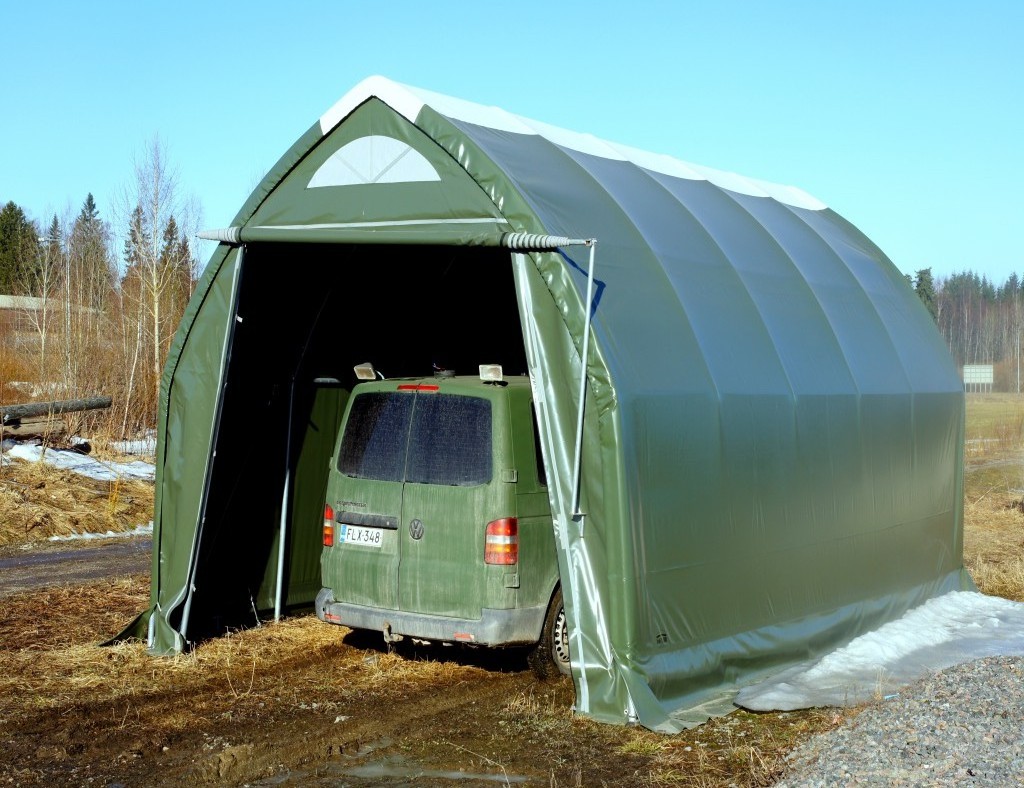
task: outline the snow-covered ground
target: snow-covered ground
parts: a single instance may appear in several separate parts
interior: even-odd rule
[[[120,463],[104,461],[91,456],[72,451],[41,447],[38,442],[22,442],[4,441],[3,450],[5,457],[19,458],[26,461],[35,462],[41,461],[59,468],[63,468],[93,479],[112,481],[122,478],[145,480],[153,480],[155,476],[155,464],[138,459],[128,463]]]
[[[902,687],[934,671],[979,658],[999,655],[1024,656],[1024,604],[974,592],[949,592],[910,611],[901,618],[862,636],[820,659],[787,670],[759,684],[744,688],[736,698],[737,705],[754,710],[788,710],[821,706],[850,706],[875,698],[897,695]]]
[[[154,456],[156,449],[156,436],[154,434],[147,437],[134,440],[111,442],[110,446],[113,450],[126,455],[141,455]]]
[[[59,535],[54,535],[49,537],[49,541],[57,542],[68,541],[89,540],[119,538],[126,538],[138,536],[152,536],[153,530],[153,522],[151,521],[146,525],[138,525],[132,531],[120,532],[108,531],[104,533],[77,533],[65,536]]]

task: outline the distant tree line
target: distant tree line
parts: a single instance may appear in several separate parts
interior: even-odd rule
[[[917,271],[914,277],[907,276],[922,302],[931,313],[957,364],[991,364],[1002,368],[1003,388],[1016,389],[1016,368],[1020,358],[1024,329],[1024,294],[1020,277],[1012,272],[1003,283],[997,283],[978,273],[967,270],[934,280],[930,268]]]
[[[194,287],[200,265],[189,239],[196,211],[182,199],[160,141],[153,141],[138,162],[118,220],[105,219],[90,192],[76,215],[52,216],[44,225],[29,219],[24,210],[11,200],[0,209],[0,295],[21,297],[5,301],[0,329],[0,401],[75,398],[99,393],[114,397],[114,406],[109,413],[84,417],[104,419],[112,434],[124,437],[155,425],[160,377],[172,337]]]

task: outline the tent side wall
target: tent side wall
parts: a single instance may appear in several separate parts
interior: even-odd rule
[[[698,720],[672,714],[683,706],[723,711],[737,683],[841,643],[943,591],[970,585],[962,566],[962,486],[963,396],[958,377],[932,321],[902,277],[876,246],[831,210],[799,207],[637,167],[632,163],[560,147],[547,139],[454,122],[485,153],[481,160],[523,189],[523,198],[549,233],[598,237],[598,289],[593,308],[596,358],[591,368],[592,413],[583,465],[585,527],[572,521],[566,531],[563,573],[588,600],[573,610],[582,648],[574,652],[584,667],[576,689],[590,688],[588,714],[620,720],[633,709],[645,724],[671,730]],[[584,281],[578,263],[544,258],[536,263],[572,337],[580,336],[575,310]],[[477,181],[498,180],[492,174],[473,171]]]
[[[632,709],[632,701],[618,666],[624,662],[623,639],[608,630],[609,624],[625,620],[623,609],[634,603],[627,587],[616,581],[614,565],[616,531],[607,527],[607,523],[623,519],[625,504],[621,491],[618,424],[615,407],[600,408],[592,380],[605,378],[599,352],[590,354],[584,409],[582,453],[586,486],[581,502],[583,517],[575,516],[572,498],[574,455],[579,409],[579,379],[582,366],[581,326],[575,335],[566,323],[583,311],[568,300],[557,301],[548,287],[567,276],[567,268],[558,255],[515,255],[513,261],[528,361],[533,382],[534,399],[551,500],[563,597],[569,623],[569,642],[577,694],[576,709],[595,718],[610,722],[623,722],[623,709]]]
[[[190,573],[200,510],[220,398],[220,380],[226,361],[226,344],[229,340],[240,251],[221,246],[212,257],[175,335],[161,382],[160,413],[158,438],[149,642],[155,653],[179,651],[185,646],[176,628]]]
[[[150,607],[118,637],[147,637],[151,653],[168,654],[181,651],[186,644],[179,631],[181,610],[192,568],[217,412],[221,402],[220,382],[226,362],[222,352],[232,327],[235,275],[241,251],[238,246],[222,242],[212,254],[175,333],[161,380],[159,405],[155,491],[153,553]],[[269,172],[236,215],[234,225],[241,225],[320,136],[319,124],[314,124],[296,141]]]

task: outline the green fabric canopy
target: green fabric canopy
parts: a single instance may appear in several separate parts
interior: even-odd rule
[[[531,376],[547,472],[579,713],[671,731],[728,710],[736,687],[847,641],[946,590],[971,587],[962,563],[963,392],[956,369],[927,311],[885,254],[840,216],[798,189],[760,182],[635,150],[375,77],[355,87],[284,154],[224,232],[175,338],[161,388],[151,606],[134,627],[156,653],[170,653],[281,607],[306,605],[319,587],[319,541],[327,463],[356,363],[370,361],[388,374],[419,374],[435,363],[466,372],[494,362]],[[509,232],[597,239],[594,295],[586,304],[587,253],[578,247],[526,252],[507,249]],[[583,410],[580,516],[573,512],[574,450],[580,406]],[[592,319],[588,358],[582,358],[588,313]],[[585,403],[577,401],[585,362]]]

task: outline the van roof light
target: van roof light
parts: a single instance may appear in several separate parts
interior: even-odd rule
[[[499,382],[503,381],[503,372],[501,364],[481,364],[479,367],[479,375],[481,380],[485,382]]]
[[[372,364],[368,362],[354,366],[354,371],[358,380],[376,380],[376,373]]]

